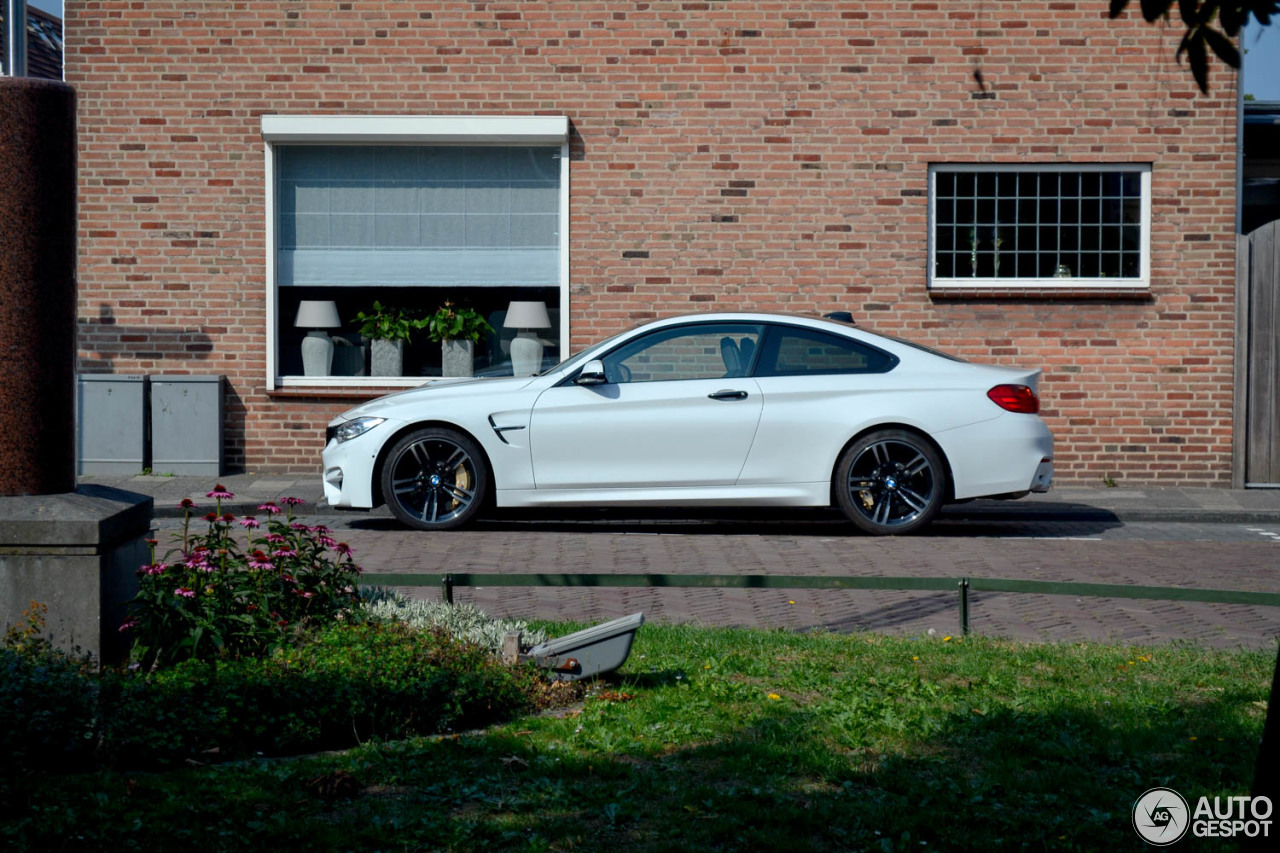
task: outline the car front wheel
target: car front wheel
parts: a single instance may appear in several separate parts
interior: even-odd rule
[[[841,510],[860,529],[873,535],[900,535],[913,532],[927,525],[942,507],[946,490],[946,471],[938,452],[921,436],[902,430],[883,430],[868,434],[855,442],[842,454],[836,468],[834,491]]]
[[[425,428],[409,434],[397,441],[387,456],[382,472],[381,483],[384,498],[395,517],[408,526],[421,530],[448,530],[464,525],[474,517],[483,503],[487,486],[487,468],[481,451],[469,437],[449,429]]]

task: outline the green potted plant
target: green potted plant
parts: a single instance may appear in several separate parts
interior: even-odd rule
[[[403,348],[414,332],[423,328],[425,320],[413,317],[403,309],[383,306],[375,299],[369,312],[359,311],[353,321],[362,324],[359,330],[360,334],[371,340],[370,372],[372,376],[401,376],[403,372]]]
[[[447,376],[473,376],[474,345],[481,337],[494,331],[482,315],[470,308],[459,308],[446,301],[438,310],[424,319],[423,325],[430,340],[440,342],[442,346],[442,375]]]

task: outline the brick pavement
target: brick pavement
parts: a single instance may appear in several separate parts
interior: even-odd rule
[[[221,479],[238,496],[226,506],[238,514],[255,511],[256,504],[290,494],[306,499],[305,513],[341,529],[370,572],[454,572],[838,574],[1000,578],[1199,587],[1280,592],[1280,491],[1169,488],[1111,489],[1072,486],[1013,502],[979,501],[952,507],[920,537],[877,539],[857,535],[831,515],[802,513],[677,520],[640,519],[566,511],[562,516],[509,516],[450,533],[426,534],[401,530],[385,514],[332,514],[324,504],[316,476],[240,474]],[[459,599],[474,602],[497,616],[596,622],[642,609],[650,620],[794,629],[870,630],[915,635],[931,629],[949,635],[958,629],[957,595],[950,593],[875,591],[500,588],[458,590]],[[1187,640],[1215,646],[1268,645],[1280,634],[1280,608],[974,592],[970,624],[976,633],[1039,641],[1096,639],[1148,643]],[[80,481],[153,495],[158,523],[173,525],[177,502],[190,495],[206,507],[209,477],[82,477]],[[416,589],[414,594],[438,596],[437,589]]]
[[[762,574],[1004,578],[1280,592],[1280,542],[1260,536],[1254,541],[1167,541],[1052,538],[1003,538],[966,534],[961,524],[935,535],[899,539],[858,537],[839,524],[768,525],[764,532],[748,532],[742,524],[671,525],[677,532],[663,532],[664,525],[622,522],[602,526],[496,522],[450,533],[426,534],[397,530],[386,522],[371,519],[343,532],[370,572],[438,572]],[[913,635],[930,631],[953,635],[958,629],[958,595],[950,592],[713,589],[457,588],[456,599],[474,603],[495,616],[597,622],[640,610],[655,621],[793,629],[868,630]],[[971,626],[976,633],[1034,641],[1110,640],[1142,644],[1189,640],[1211,646],[1267,646],[1280,634],[1280,608],[1234,605],[976,592],[971,597]],[[439,596],[437,589],[414,589],[413,595]]]

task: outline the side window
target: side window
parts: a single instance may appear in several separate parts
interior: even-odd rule
[[[883,373],[892,369],[898,360],[895,356],[853,340],[814,330],[795,327],[771,327],[762,356],[755,372],[755,376],[788,376]]]
[[[645,382],[742,377],[748,375],[754,355],[762,336],[762,327],[758,325],[734,323],[711,323],[662,329],[622,345],[603,358],[608,381],[612,383]]]

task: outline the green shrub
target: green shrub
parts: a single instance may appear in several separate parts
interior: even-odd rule
[[[278,649],[268,657],[218,661],[192,660],[145,675],[135,672],[110,675],[104,688],[105,741],[112,760],[122,764],[168,765],[187,759],[208,760],[348,747],[370,738],[393,739],[480,726],[518,714],[529,706],[526,692],[536,677],[531,671],[506,669],[481,647],[453,640],[442,632],[420,632],[394,622],[329,627],[295,648]]]
[[[57,769],[81,764],[95,747],[95,712],[97,689],[96,678],[86,673],[78,661],[57,653],[30,657],[8,648],[0,649],[0,774],[6,775],[32,768]]]
[[[363,591],[365,615],[376,619],[398,621],[420,631],[443,630],[456,639],[478,645],[495,654],[501,654],[505,633],[520,632],[522,649],[525,650],[546,641],[546,631],[530,629],[527,622],[493,619],[473,605],[464,603],[454,604],[433,600],[410,600],[383,588],[367,588]]]
[[[88,662],[56,650],[42,634],[47,606],[33,602],[26,612],[26,625],[7,630],[0,652],[0,803],[6,801],[12,785],[21,775],[36,769],[64,769],[79,766],[87,761],[96,746],[96,720],[97,680]]]
[[[283,499],[284,509],[271,502],[258,507],[267,515],[265,526],[254,517],[238,519],[221,511],[221,500],[235,496],[219,485],[207,495],[217,501],[216,510],[204,516],[208,529],[198,536],[189,530],[196,505],[188,499],[183,500],[184,524],[178,546],[157,562],[153,547],[152,562],[139,570],[140,587],[121,630],[134,633],[133,658],[147,669],[175,664],[190,659],[208,660],[258,654],[293,642],[306,630],[354,615],[359,596],[356,586],[360,572],[348,545],[335,541],[324,526],[308,526],[293,519],[293,507],[303,502],[295,498]]]

